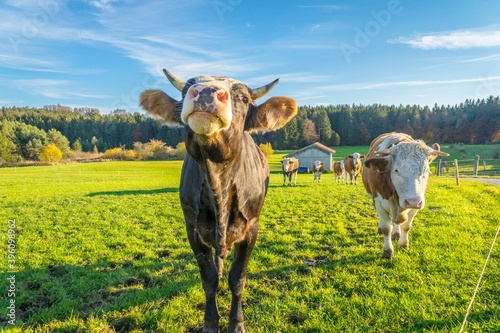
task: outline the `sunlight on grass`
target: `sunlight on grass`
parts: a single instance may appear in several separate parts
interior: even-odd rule
[[[269,158],[272,172],[270,186],[261,218],[259,236],[250,264],[244,299],[246,323],[249,332],[452,332],[458,330],[499,221],[491,208],[499,206],[500,188],[491,185],[463,181],[457,187],[453,179],[431,177],[427,198],[428,206],[417,215],[410,236],[410,249],[397,249],[392,261],[382,260],[382,239],[377,233],[377,216],[361,183],[356,186],[335,183],[333,174],[324,174],[320,184],[314,184],[312,174],[300,174],[295,187],[283,187],[279,168],[282,151]],[[3,219],[16,219],[16,264],[16,326],[8,325],[4,315],[0,321],[1,329],[14,332],[199,332],[202,326],[204,299],[197,265],[188,244],[178,194],[181,162],[117,162],[0,169]],[[500,300],[497,296],[500,279],[499,246],[494,251],[469,320],[469,332],[498,332],[500,328]],[[222,333],[228,329],[227,317],[230,306],[230,293],[227,283],[228,261],[219,294]],[[8,300],[2,296],[0,306],[6,309]],[[6,260],[2,260],[0,268],[8,272]],[[0,288],[7,290],[7,280],[3,278]]]

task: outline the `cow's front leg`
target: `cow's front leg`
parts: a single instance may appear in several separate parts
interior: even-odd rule
[[[229,333],[245,333],[243,309],[242,308],[242,295],[246,281],[246,273],[248,264],[257,236],[257,222],[255,222],[244,242],[236,244],[234,248],[234,258],[230,269],[228,281],[232,294],[231,306],[229,320]]]
[[[202,243],[194,229],[188,227],[188,236],[191,247],[195,255],[199,267],[202,284],[205,293],[206,301],[206,306],[204,318],[204,324],[203,333],[219,333],[219,322],[220,316],[218,311],[216,298],[218,289],[219,277],[212,253],[211,248]]]
[[[388,212],[384,209],[383,204],[381,201],[382,200],[379,195],[374,201],[376,210],[379,217],[378,229],[378,233],[384,236],[383,258],[390,259],[394,256],[394,248],[392,244],[392,240],[391,237],[393,229],[393,225],[392,220]]]
[[[399,247],[404,248],[410,247],[409,246],[409,232],[411,228],[413,220],[418,211],[418,210],[414,209],[410,209],[408,213],[408,217],[406,221],[402,224],[400,226],[401,231],[401,235],[398,243]]]

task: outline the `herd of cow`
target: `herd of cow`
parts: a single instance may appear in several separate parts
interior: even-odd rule
[[[254,142],[250,133],[278,130],[297,114],[297,103],[289,97],[273,97],[258,106],[253,102],[264,96],[277,84],[277,80],[259,88],[251,89],[240,81],[220,76],[200,76],[184,81],[164,70],[165,75],[174,87],[182,93],[182,100],[176,100],[160,90],[145,90],[140,97],[140,104],[150,114],[161,119],[167,124],[185,127],[185,140],[187,153],[182,169],[180,187],[180,201],[186,223],[188,239],[197,261],[206,298],[203,332],[219,332],[219,314],[216,298],[219,280],[223,272],[223,260],[234,247],[234,256],[229,272],[228,280],[232,296],[229,318],[229,332],[245,332],[242,307],[242,294],[246,281],[247,266],[257,238],[259,216],[264,203],[270,176],[269,168],[264,154]],[[380,136],[373,141],[366,157],[356,152],[334,166],[336,175],[340,177],[343,168],[354,185],[361,168],[361,160],[365,158],[362,179],[367,193],[371,196],[379,218],[379,233],[384,236],[383,258],[392,258],[394,253],[391,237],[399,238],[399,246],[408,247],[408,235],[414,216],[424,205],[430,162],[438,156],[447,156],[436,144],[431,148],[405,134],[397,133],[388,133]],[[293,175],[295,185],[299,161],[291,158],[283,160],[284,181],[291,185]],[[323,164],[313,165],[314,180],[320,182]]]
[[[338,183],[345,179],[346,184],[350,183],[353,184],[357,184],[357,178],[360,173],[362,165],[361,160],[366,157],[358,153],[354,153],[344,158],[345,159],[334,163],[334,173]],[[292,176],[294,179],[294,185],[296,185],[296,180],[300,164],[299,159],[288,157],[281,160],[283,176],[283,185],[287,185],[286,181],[288,177],[288,185],[292,185]],[[324,172],[324,163],[318,160],[314,162],[312,167],[313,179],[314,182],[320,182],[322,173]]]

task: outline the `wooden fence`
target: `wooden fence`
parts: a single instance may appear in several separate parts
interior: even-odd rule
[[[460,176],[477,176],[500,177],[500,159],[482,159],[477,154],[474,159],[452,160],[448,160],[444,158],[439,158],[431,163],[431,170],[435,175],[442,176],[456,177],[457,170]]]

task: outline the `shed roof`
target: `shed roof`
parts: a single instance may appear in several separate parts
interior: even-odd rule
[[[297,150],[294,152],[287,155],[287,157],[291,157],[301,153],[301,152],[314,148],[318,149],[326,153],[330,154],[334,154],[337,152],[336,151],[318,142],[315,142],[315,143]]]

